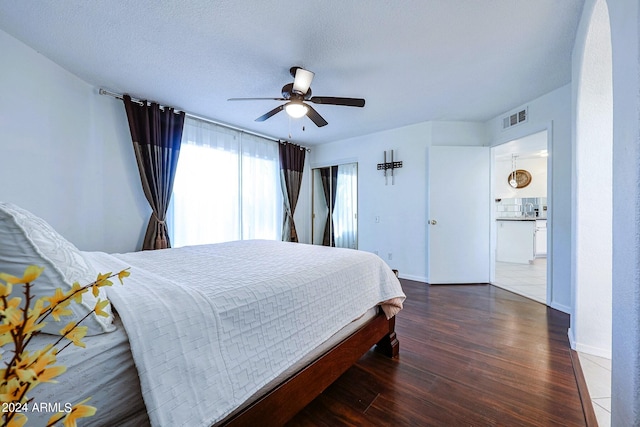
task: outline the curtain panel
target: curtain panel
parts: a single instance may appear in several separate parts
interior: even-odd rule
[[[323,246],[335,246],[335,234],[333,216],[336,200],[336,195],[338,172],[338,167],[333,166],[321,169],[321,175],[325,199],[328,209],[326,223],[324,231],[323,242]]]
[[[306,153],[305,149],[297,145],[286,142],[280,144],[279,149],[281,185],[284,201],[284,205],[282,235],[282,241],[298,242],[294,219],[294,214],[298,199],[301,186]]]
[[[128,120],[133,145],[144,194],[152,209],[152,213],[147,226],[142,248],[143,250],[167,248],[171,247],[166,221],[166,215],[173,188],[173,184],[179,156],[185,116],[184,112],[175,113],[173,108],[161,108],[157,103],[133,102],[130,96],[124,95],[123,100]]]

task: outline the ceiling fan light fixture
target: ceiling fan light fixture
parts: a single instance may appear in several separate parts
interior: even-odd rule
[[[296,68],[294,79],[292,91],[301,95],[305,95],[309,89],[314,76],[313,72],[306,70],[302,68]]]
[[[323,96],[312,96],[312,91],[310,85],[315,73],[296,66],[290,68],[290,73],[294,78],[294,82],[285,84],[281,89],[282,98],[230,98],[229,101],[248,100],[262,100],[285,101],[285,103],[281,104],[254,120],[258,122],[263,122],[272,117],[284,109],[291,118],[301,118],[306,115],[318,128],[328,125],[328,123],[310,104],[317,104],[332,105],[354,107],[364,107],[366,101],[361,98],[335,97]]]
[[[298,102],[290,102],[285,106],[285,110],[290,117],[295,118],[300,118],[306,115],[308,111],[308,107],[302,103]]]

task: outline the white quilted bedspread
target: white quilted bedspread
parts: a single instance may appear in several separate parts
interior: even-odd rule
[[[123,320],[141,382],[143,397],[153,426],[209,426],[222,419],[259,389],[347,324],[377,304],[395,298],[401,303],[405,296],[396,277],[380,258],[367,252],[291,243],[255,240],[123,254],[90,253],[91,262],[103,272],[131,266],[131,275],[122,287],[116,282],[107,294]]]

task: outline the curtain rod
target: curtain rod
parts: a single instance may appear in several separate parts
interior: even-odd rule
[[[185,116],[229,129],[248,134],[280,143],[287,142],[255,132],[247,130],[227,124],[223,123],[204,117],[189,113],[183,110],[178,110],[184,112]],[[123,99],[123,95],[100,88],[99,89],[99,94],[113,97],[121,100]],[[142,105],[145,102],[140,99],[131,97],[132,101]],[[311,149],[294,143],[310,153]],[[160,105],[161,109],[166,106]]]

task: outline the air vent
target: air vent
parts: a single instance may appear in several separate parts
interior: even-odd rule
[[[504,130],[522,123],[527,122],[528,118],[528,109],[527,108],[511,114],[503,118],[503,130]]]

